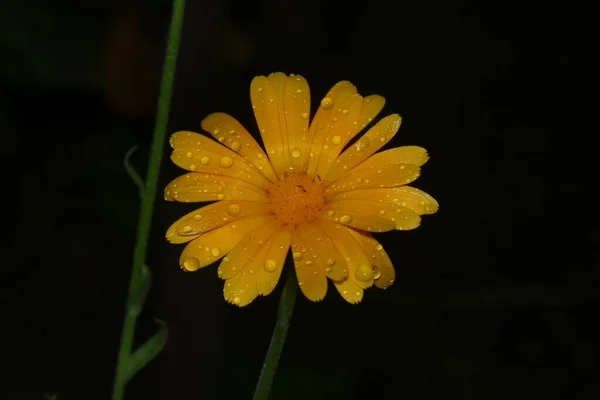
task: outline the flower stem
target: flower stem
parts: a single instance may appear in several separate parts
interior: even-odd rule
[[[295,302],[298,286],[297,288],[296,277],[293,268],[288,268],[287,279],[281,295],[278,309],[277,320],[266,356],[256,387],[253,400],[268,400],[270,391],[279,360],[286,338]]]
[[[183,19],[185,0],[174,0],[166,53],[164,61],[160,92],[158,100],[156,120],[149,161],[146,182],[142,190],[142,196],[136,241],[133,257],[133,262],[120,347],[118,358],[112,400],[123,400],[126,382],[131,378],[130,369],[130,361],[137,318],[140,312],[144,295],[139,295],[148,289],[144,283],[149,281],[144,275],[146,252],[150,231],[158,179],[164,144],[171,101],[173,81]]]

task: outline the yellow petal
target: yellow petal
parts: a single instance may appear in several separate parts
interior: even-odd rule
[[[394,221],[379,214],[380,208],[377,203],[369,204],[365,201],[361,200],[341,200],[332,203],[328,203],[323,210],[323,218],[332,223],[341,223],[345,225],[372,232],[382,232],[394,230],[395,226]]]
[[[296,171],[302,172],[305,170],[309,155],[307,138],[308,134],[310,111],[310,94],[309,85],[303,77],[297,75],[288,77],[285,81],[283,102],[284,116],[284,123],[287,128],[288,138],[288,143],[291,159],[291,167]]]
[[[272,221],[273,217],[269,216],[255,216],[245,218],[228,224],[203,234],[189,243],[183,251],[180,257],[180,265],[184,270],[193,271],[206,266],[216,261],[224,256],[229,252],[250,232]]]
[[[165,200],[169,201],[188,202],[200,202],[224,200],[267,202],[266,190],[260,188],[240,179],[232,178],[222,175],[203,174],[195,173],[188,173],[177,178],[167,185],[165,189],[164,196]]]
[[[221,201],[206,206],[190,213],[184,216],[171,225],[166,234],[167,240],[172,243],[183,243],[192,240],[201,234],[227,224],[233,221],[250,216],[268,213],[267,203],[263,203],[243,201]]]
[[[253,79],[250,90],[252,104],[259,129],[269,157],[278,176],[293,169],[300,169],[307,155],[306,149],[307,143],[308,120],[310,111],[310,93],[308,85],[304,78],[300,76],[287,76],[282,73],[272,73],[268,77],[260,76]]]
[[[275,217],[267,216],[263,225],[252,231],[248,232],[222,261],[218,269],[218,276],[222,279],[228,279],[243,271],[246,266],[253,260],[258,252],[269,240],[277,231],[282,225]],[[257,272],[255,269],[249,269],[248,273],[253,274]]]
[[[248,263],[243,266],[240,272],[226,280],[223,291],[224,297],[227,302],[242,307],[253,301],[259,295],[257,282],[259,274],[262,268],[262,264],[268,249],[267,245],[263,244]]]
[[[308,251],[308,247],[304,241],[298,227],[292,239],[292,250],[296,274],[299,286],[303,294],[311,301],[319,301],[323,299],[327,291],[327,281],[324,269],[317,262],[316,264]]]
[[[369,287],[373,284],[374,274],[372,267],[369,260],[362,249],[357,242],[344,226],[325,222],[320,225],[324,231],[340,254],[346,261],[348,268],[348,278],[345,280],[350,280],[357,286],[364,289]]]
[[[257,257],[262,264],[257,269],[257,290],[260,295],[267,295],[271,293],[277,284],[284,266],[287,254],[290,247],[293,230],[293,226],[286,225],[272,237],[265,248],[265,252],[263,257]]]
[[[382,119],[374,126],[370,129],[354,144],[345,150],[337,159],[326,177],[322,177],[325,183],[332,182],[354,167],[361,163],[372,155],[378,150],[392,139],[400,127],[401,123],[401,117],[397,114],[393,114]]]
[[[211,134],[220,142],[239,154],[251,163],[271,181],[275,181],[277,178],[269,160],[261,147],[251,135],[238,121],[228,114],[222,113],[214,113],[207,116],[201,123],[202,129]]]
[[[339,192],[326,197],[326,202],[331,203],[342,200],[364,200],[381,202],[395,204],[407,208],[420,215],[427,214],[432,214],[438,211],[439,205],[435,199],[426,193],[410,186],[403,186],[392,188],[378,188],[362,189]]]
[[[375,286],[384,289],[390,286],[395,280],[395,271],[392,262],[380,243],[367,233],[357,231],[352,229],[348,229],[361,246],[373,266],[374,272],[374,282]]]
[[[216,142],[202,135],[192,132],[177,132],[171,136],[170,142],[173,149],[171,160],[178,166],[187,170],[199,173],[218,174],[242,180],[260,187],[266,187],[270,182],[261,172],[239,155]]]
[[[303,257],[314,262],[319,265],[320,269],[324,271],[326,276],[333,280],[344,280],[348,275],[348,268],[344,259],[335,248],[333,244],[327,236],[311,225],[305,225],[299,228],[299,233],[307,248],[307,252]]]
[[[307,173],[311,176],[316,176],[317,169],[322,150],[325,144],[324,142],[334,123],[334,119],[342,115],[343,107],[354,95],[354,99],[363,99],[357,94],[356,87],[347,81],[341,81],[332,87],[322,100],[313,120],[310,125],[308,136],[309,146],[309,160],[307,169]]]
[[[352,279],[346,279],[342,281],[334,281],[334,285],[342,297],[348,302],[352,304],[356,304],[361,302],[363,298],[364,289],[357,285]]]
[[[349,141],[364,128],[381,109],[386,101],[382,97],[376,95],[367,97],[363,99],[360,95],[355,94],[342,106],[341,111],[333,120],[331,127],[324,140],[323,145],[317,164],[316,176],[323,178],[327,176],[338,156]]]
[[[325,188],[325,194],[329,195],[340,192],[356,189],[394,187],[403,186],[417,179],[420,174],[420,167],[410,164],[380,164],[369,159],[335,181]]]
[[[327,217],[331,220],[352,227],[372,232],[380,232],[394,229],[401,230],[409,230],[414,229],[420,225],[421,219],[417,213],[406,208],[396,204],[369,200],[360,200],[345,199],[326,204],[325,208]]]

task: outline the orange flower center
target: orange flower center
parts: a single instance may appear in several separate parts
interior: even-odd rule
[[[271,184],[268,189],[268,197],[269,211],[273,213],[282,223],[298,225],[305,223],[310,223],[318,217],[320,211],[325,205],[322,185],[306,175],[302,173],[290,173],[284,175],[281,179]]]

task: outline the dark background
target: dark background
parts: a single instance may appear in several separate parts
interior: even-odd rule
[[[399,112],[405,119],[391,146],[416,144],[427,148],[431,157],[415,186],[433,195],[442,206],[438,215],[426,216],[419,230],[377,235],[393,258],[399,277],[387,291],[369,290],[360,306],[347,305],[331,286],[325,302],[315,304],[299,296],[274,388],[273,399],[600,399],[597,309],[598,255],[590,250],[600,237],[587,235],[595,202],[576,185],[585,146],[568,132],[550,136],[571,99],[562,94],[569,84],[564,78],[569,61],[563,11],[541,2],[416,1],[214,0],[188,2],[176,75],[169,130],[200,130],[200,120],[210,112],[227,111],[256,133],[248,92],[252,77],[276,71],[302,74],[310,82],[314,105],[337,80],[351,80],[362,94],[381,94],[388,99],[383,115]],[[0,7],[0,141],[2,148],[4,236],[0,269],[0,399],[44,399],[45,394],[59,393],[59,399],[110,399],[139,205],[137,190],[122,167],[123,155],[135,144],[141,145],[132,162],[140,172],[146,168],[170,9],[169,1],[7,0]],[[225,304],[215,266],[187,275],[177,267],[181,246],[170,245],[163,239],[166,228],[195,205],[164,203],[159,192],[148,259],[155,280],[137,331],[140,342],[154,333],[153,316],[166,321],[171,334],[165,350],[128,385],[128,399],[250,399],[272,331],[280,289],[242,309]],[[164,157],[160,187],[181,173]]]

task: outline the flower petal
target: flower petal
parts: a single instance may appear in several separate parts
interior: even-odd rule
[[[274,181],[277,179],[272,166],[262,148],[245,128],[236,119],[229,115],[224,113],[214,113],[207,116],[201,123],[202,129],[211,134],[220,142],[239,154],[243,157],[265,175],[269,180]]]
[[[266,216],[265,223],[253,230],[248,232],[222,261],[218,269],[218,276],[222,279],[228,279],[243,271],[246,266],[254,259],[258,252],[265,244],[277,231],[282,225],[274,216]],[[249,268],[248,273],[253,274],[257,271]]]
[[[393,229],[402,230],[409,230],[414,229],[420,225],[421,219],[417,213],[406,208],[392,203],[381,202],[370,200],[360,200],[345,199],[326,204],[325,210],[331,210],[327,212],[328,218],[348,226],[372,232],[380,232]]]
[[[357,231],[349,228],[348,230],[358,242],[367,256],[370,260],[374,270],[374,282],[375,286],[384,289],[392,285],[395,280],[395,271],[392,262],[380,243],[367,233]]]
[[[261,260],[263,264],[258,268],[257,283],[257,290],[259,295],[267,295],[271,293],[277,284],[284,266],[287,254],[290,247],[293,233],[293,226],[287,225],[273,236],[266,246],[266,250],[264,256]]]
[[[221,201],[206,206],[192,212],[184,216],[171,225],[166,234],[166,239],[172,243],[183,243],[192,240],[201,234],[222,226],[239,219],[255,215],[268,213],[268,208],[267,203],[252,202],[246,201]]]
[[[261,172],[239,155],[211,139],[203,135],[192,132],[183,131],[175,133],[171,136],[170,143],[174,150],[171,155],[171,160],[180,167],[187,170],[199,173],[218,174],[240,179],[261,187],[266,187],[270,182]]]
[[[310,144],[309,153],[309,160],[307,168],[307,173],[311,176],[316,176],[317,169],[326,138],[331,130],[336,118],[342,115],[343,107],[353,97],[352,102],[362,100],[361,96],[357,94],[356,87],[347,81],[342,81],[334,85],[322,100],[310,126],[308,134],[308,140]]]
[[[242,180],[221,175],[189,173],[175,179],[166,186],[164,193],[164,197],[167,201],[190,202],[201,202],[221,200],[249,201],[266,202],[267,199],[265,190]]]
[[[254,216],[235,221],[201,235],[189,243],[183,251],[180,257],[180,265],[184,270],[193,271],[206,266],[216,261],[228,253],[251,231],[270,222],[274,218],[270,216]]]
[[[291,159],[291,167],[296,171],[304,172],[309,156],[308,146],[309,144],[307,139],[308,133],[310,113],[310,92],[309,85],[303,77],[290,75],[285,82],[283,103],[285,127],[287,127],[288,139],[288,143]]]
[[[298,227],[292,239],[292,247],[294,264],[299,286],[304,295],[311,301],[320,301],[324,298],[327,291],[327,281],[324,269],[321,265],[313,260],[308,247],[303,239],[304,235],[301,234],[302,227]]]
[[[292,169],[300,169],[307,155],[306,147],[308,142],[306,141],[310,108],[310,92],[306,80],[300,76],[287,76],[282,73],[274,73],[267,77],[259,76],[253,79],[250,90],[251,98],[255,116],[269,157],[278,176]]]
[[[322,229],[333,243],[335,247],[346,261],[349,271],[346,280],[350,280],[359,287],[365,289],[373,285],[374,273],[369,260],[362,249],[357,242],[344,226],[326,222],[321,224]]]
[[[410,164],[380,164],[375,160],[369,159],[340,178],[335,181],[325,188],[325,194],[329,195],[340,192],[356,189],[394,187],[405,185],[417,179],[420,174],[420,167]]]
[[[336,249],[328,237],[311,225],[305,225],[299,228],[299,233],[307,249],[306,257],[313,260],[324,272],[327,277],[333,280],[344,280],[348,275],[348,268],[345,261]]]
[[[333,120],[331,127],[324,140],[322,149],[317,164],[316,176],[322,178],[326,177],[333,166],[336,159],[350,140],[357,134],[379,113],[385,102],[383,97],[375,95],[367,97],[363,99],[360,95],[355,94],[342,106],[341,111]]]
[[[426,193],[410,186],[401,186],[392,188],[378,188],[362,189],[339,192],[326,197],[326,202],[331,203],[342,200],[362,200],[382,202],[394,204],[407,208],[420,215],[437,213],[439,205],[435,199]]]
[[[352,304],[356,304],[361,302],[363,298],[364,293],[364,289],[359,286],[351,279],[346,279],[342,281],[334,281],[334,285],[342,297],[348,302]]]
[[[356,143],[345,150],[337,159],[326,177],[322,177],[325,183],[331,182],[343,175],[343,174],[364,161],[392,139],[400,127],[402,118],[397,114],[393,114],[386,117],[381,120],[364,134]]]
[[[345,225],[372,232],[384,232],[393,230],[396,224],[390,219],[379,215],[379,208],[374,207],[361,200],[342,200],[331,203],[328,203],[323,210],[323,218],[332,223],[341,223]]]
[[[263,258],[266,251],[266,246],[263,246],[252,260],[244,266],[241,272],[226,280],[223,291],[224,297],[227,302],[242,307],[247,305],[255,299],[258,295],[257,284],[257,271],[261,268],[259,264]]]

